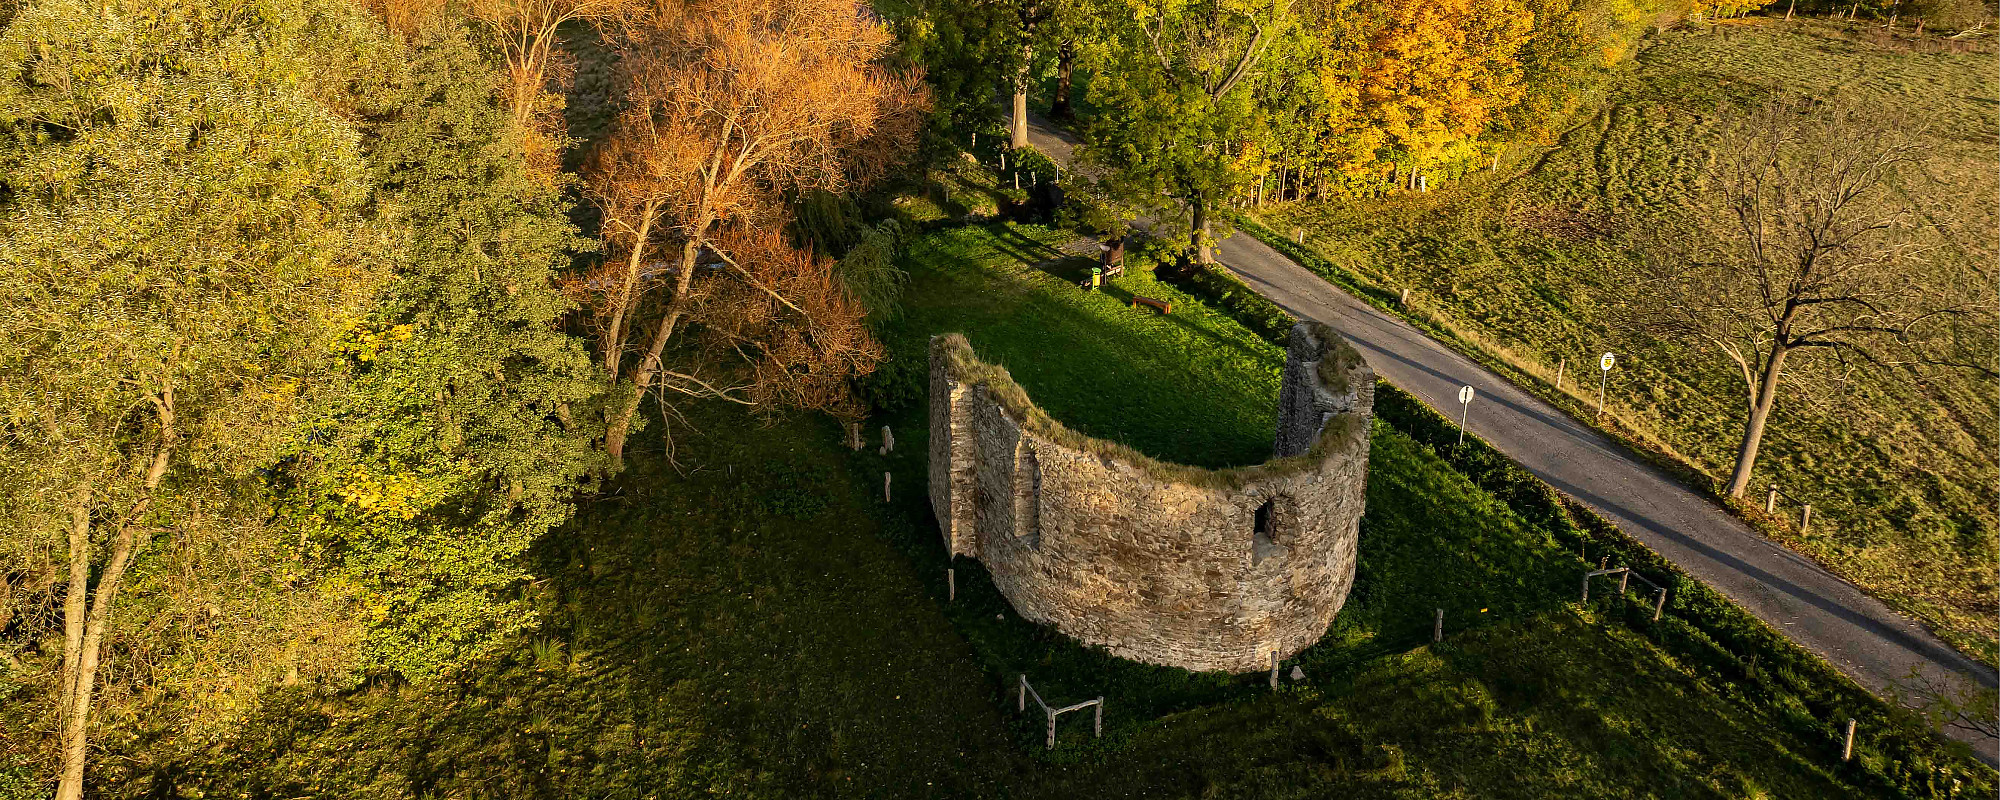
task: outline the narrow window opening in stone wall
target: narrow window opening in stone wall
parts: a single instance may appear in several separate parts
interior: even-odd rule
[[[1274,497],[1267,500],[1256,509],[1253,516],[1252,563],[1257,564],[1270,557],[1285,555],[1289,550],[1282,543],[1283,533],[1289,529],[1293,510],[1290,498]]]
[[[1040,475],[1038,458],[1033,450],[1024,446],[1017,454],[1014,488],[1016,534],[1029,548],[1038,550],[1040,543],[1039,509]]]

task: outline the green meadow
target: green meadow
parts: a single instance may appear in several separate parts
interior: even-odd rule
[[[1307,677],[1271,692],[1260,675],[1196,674],[1117,660],[1017,618],[972,561],[958,560],[958,598],[946,602],[945,557],[924,492],[926,342],[933,333],[964,331],[983,357],[1006,365],[1040,405],[1067,424],[1165,458],[1220,465],[1259,462],[1268,450],[1281,350],[1195,298],[1138,273],[1097,294],[1076,289],[1064,231],[999,224],[944,230],[916,241],[902,261],[911,278],[903,314],[883,326],[895,360],[868,388],[891,414],[870,421],[868,447],[849,451],[837,425],[823,418],[750,416],[729,407],[697,407],[673,431],[671,455],[656,427],[630,470],[534,552],[530,597],[541,625],[500,654],[434,686],[381,683],[336,696],[278,689],[240,733],[118,776],[106,795],[180,797],[1134,797],[1243,798],[1884,797],[1886,760],[1841,765],[1831,736],[1797,733],[1798,700],[1778,691],[1743,691],[1714,669],[1675,658],[1635,608],[1640,595],[1573,601],[1580,553],[1454,468],[1454,455],[1377,421],[1356,588],[1327,638],[1292,661]],[[1055,751],[1042,748],[1040,721],[1015,711],[1010,689],[1024,671],[1052,703],[1106,696],[1105,737],[1091,738],[1088,718],[1064,719]],[[1128,293],[1173,300],[1173,315],[1127,307]],[[878,453],[880,423],[898,432],[895,451]],[[1446,609],[1447,638],[1431,643],[1432,614]],[[1990,773],[1951,760],[1965,781],[1990,781]],[[890,503],[881,498],[882,472],[895,476]]]

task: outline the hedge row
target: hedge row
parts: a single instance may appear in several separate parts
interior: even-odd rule
[[[1291,329],[1297,322],[1296,318],[1224,269],[1214,265],[1195,265],[1192,270],[1169,277],[1166,271],[1157,273],[1185,291],[1204,298],[1250,330],[1281,346],[1286,344]]]

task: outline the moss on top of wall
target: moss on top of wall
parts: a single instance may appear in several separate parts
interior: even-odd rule
[[[963,334],[951,333],[932,337],[932,359],[943,358],[948,375],[965,384],[982,387],[1025,430],[1045,440],[1104,459],[1127,463],[1153,479],[1214,489],[1235,490],[1312,471],[1330,457],[1367,439],[1353,435],[1365,412],[1340,413],[1326,422],[1312,448],[1300,456],[1273,459],[1258,465],[1225,469],[1210,469],[1161,461],[1120,443],[1087,436],[1054,419],[1034,403],[1004,367],[980,360]],[[1323,324],[1312,323],[1319,326],[1315,336],[1323,347],[1319,381],[1336,394],[1347,393],[1347,372],[1362,363],[1359,354]],[[1338,369],[1324,369],[1329,365],[1338,365]]]
[[[1344,395],[1353,390],[1347,376],[1350,371],[1364,363],[1361,355],[1329,326],[1319,321],[1305,321],[1302,326],[1319,343],[1321,358],[1317,372],[1320,385],[1336,396]],[[1294,326],[1291,336],[1295,338],[1300,334],[1301,328]]]

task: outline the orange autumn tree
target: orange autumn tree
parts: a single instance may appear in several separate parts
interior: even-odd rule
[[[918,75],[893,72],[880,63],[892,41],[886,30],[855,0],[659,0],[624,19],[625,108],[612,134],[594,153],[585,178],[603,214],[602,229],[609,257],[577,285],[593,315],[598,357],[618,389],[606,412],[606,448],[616,468],[641,402],[649,395],[723,398],[739,403],[844,410],[848,378],[872,371],[882,352],[860,321],[867,311],[839,284],[831,261],[794,248],[782,238],[787,197],[811,189],[842,191],[879,178],[913,143],[928,98]]]
[[[553,174],[562,145],[561,121],[562,98],[547,88],[551,77],[567,77],[568,68],[558,47],[558,28],[571,22],[615,19],[631,12],[638,0],[470,0],[466,9],[487,28],[504,57],[508,74],[507,100],[515,129],[528,147],[531,162]],[[374,0],[394,9],[425,5],[439,0]]]

